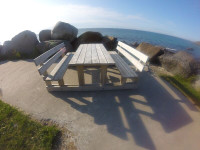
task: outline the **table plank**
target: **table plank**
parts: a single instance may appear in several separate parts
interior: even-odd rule
[[[96,64],[99,63],[99,59],[97,51],[96,46],[95,44],[92,44],[92,64]]]
[[[84,62],[84,64],[91,64],[92,62],[92,44],[88,44],[85,57]]]
[[[80,54],[76,63],[77,64],[83,64],[84,62],[87,49],[88,44],[84,44]]]
[[[96,44],[96,48],[99,60],[99,63],[103,64],[107,64],[107,61],[99,45],[100,44]]]
[[[108,64],[114,64],[115,62],[114,61],[108,52],[105,48],[103,44],[99,44],[100,47],[106,59]]]
[[[69,64],[75,64],[76,63],[78,59],[82,49],[83,49],[83,45],[85,44],[81,44],[78,48],[71,60]]]

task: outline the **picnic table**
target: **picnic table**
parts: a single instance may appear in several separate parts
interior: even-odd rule
[[[107,67],[113,65],[115,65],[115,61],[112,58],[109,53],[105,48],[103,44],[99,43],[97,44],[81,44],[78,48],[74,55],[69,63],[69,65],[76,66],[78,74],[79,84],[80,85],[84,85],[84,67],[91,66],[96,67],[100,67],[101,69],[101,82],[103,86],[106,82],[107,76]]]
[[[137,71],[142,72],[147,60],[148,60],[148,56],[147,56],[126,44],[119,41],[117,47],[115,51],[107,51],[102,43],[90,44],[81,44],[75,52],[68,52],[70,51],[69,47],[66,43],[62,43],[56,46],[34,59],[35,64],[38,68],[39,74],[42,75],[44,82],[45,80],[47,91],[89,91],[104,90],[127,89],[132,89],[137,87],[137,82],[138,76],[136,73],[123,58],[124,57],[134,66]],[[94,67],[100,69],[100,73],[101,73],[100,77],[101,79],[100,84],[85,84],[84,71],[86,67]],[[64,76],[68,68],[72,68],[70,67],[74,68],[75,66],[77,72],[79,85],[69,85],[64,82]],[[116,83],[112,82],[111,78],[111,74],[117,71],[120,78],[120,83]],[[107,70],[108,66],[111,71],[111,73],[109,69],[109,83],[107,83]],[[55,84],[56,81],[59,84]]]

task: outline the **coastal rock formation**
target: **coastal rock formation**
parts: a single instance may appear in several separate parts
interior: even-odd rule
[[[192,48],[187,48],[186,50],[191,51],[195,50]]]
[[[103,39],[103,43],[106,49],[109,50],[115,50],[117,46],[117,38],[110,36],[104,36]]]
[[[159,59],[161,63],[162,67],[163,67],[168,71],[176,75],[180,75],[184,77],[188,77],[192,75],[197,73],[198,67],[199,64],[197,62],[192,55],[184,51],[180,51],[174,54],[169,54],[171,53],[165,54],[159,57]]]
[[[11,41],[8,41],[4,42],[2,50],[2,53],[3,57],[8,58],[14,58],[12,59],[25,57],[29,58],[33,57],[35,54],[35,47],[38,43],[38,41],[35,33],[27,30],[20,33],[14,37],[13,37]]]
[[[41,32],[40,30],[39,37],[40,42],[51,40],[51,30],[42,30]]]
[[[129,45],[134,48],[138,47],[140,45],[136,42],[132,42],[134,43],[130,43]]]
[[[78,29],[75,27],[67,23],[66,23],[59,21],[55,26],[52,31],[51,34],[51,39],[54,40],[64,40],[72,42],[77,36],[78,32]]]
[[[197,41],[194,43],[200,46],[200,41]]]
[[[164,48],[163,52],[164,50],[164,54],[174,54],[178,51],[176,49],[168,48]]]
[[[162,55],[163,53],[163,48],[161,47],[152,45],[148,43],[143,42],[141,43],[140,43],[138,47],[136,49],[149,56],[149,61],[152,63],[158,63],[159,59],[158,61],[158,56]]]
[[[44,41],[36,45],[36,49],[39,53],[40,54],[44,53],[45,52],[59,44],[63,42],[64,42],[66,47],[68,51],[72,51],[73,49],[72,50],[72,46],[68,41],[60,40],[50,40],[48,41]]]
[[[77,49],[80,44],[93,43],[102,43],[103,37],[101,33],[97,32],[87,31],[89,32],[86,32],[82,34],[76,39],[72,42],[72,44],[75,50]]]

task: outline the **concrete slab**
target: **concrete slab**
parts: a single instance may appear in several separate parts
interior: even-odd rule
[[[106,91],[92,92],[54,92],[50,93],[46,90],[45,85],[34,64],[30,59],[26,61],[8,61],[0,62],[0,82],[1,96],[4,101],[19,108],[37,118],[38,119],[51,119],[66,127],[73,132],[75,137],[78,148],[82,150],[141,150],[145,149],[156,150],[199,150],[200,146],[199,142],[200,136],[200,112],[181,94],[175,89],[165,82],[147,72],[140,74],[139,82],[139,86],[137,90]],[[69,81],[76,79],[76,71]]]

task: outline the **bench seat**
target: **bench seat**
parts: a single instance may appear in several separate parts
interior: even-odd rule
[[[68,52],[69,50],[64,43],[62,43],[58,45],[47,51],[41,55],[34,59],[35,65],[38,66],[39,66],[38,71],[43,77],[44,81],[45,81],[47,86],[52,86],[51,81],[58,81],[58,82],[60,86],[64,85],[63,77],[69,65],[69,63],[74,53]],[[61,56],[62,58],[59,62],[53,69],[50,73],[47,72],[48,68],[50,68]]]
[[[70,61],[73,56],[73,53],[68,52],[60,61],[50,73],[45,79],[47,81],[58,81],[62,79],[64,75],[66,69],[68,68],[69,64]]]
[[[110,54],[113,59],[115,62],[116,66],[120,72],[121,74],[121,83],[124,84],[128,78],[133,79],[131,80],[136,80],[138,76],[126,62],[114,51],[111,51]]]

